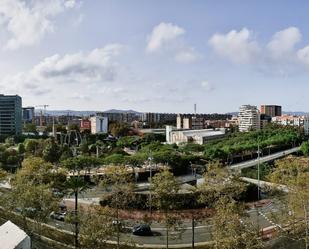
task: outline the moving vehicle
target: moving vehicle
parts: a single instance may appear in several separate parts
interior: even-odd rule
[[[141,225],[137,225],[133,227],[133,235],[144,236],[149,236],[153,235],[151,229],[149,225],[145,224],[139,224]]]

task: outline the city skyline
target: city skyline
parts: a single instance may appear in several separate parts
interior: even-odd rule
[[[193,103],[197,104],[198,113],[222,113],[238,111],[239,106],[245,103],[256,105],[265,104],[281,104],[285,111],[307,111],[305,93],[308,88],[307,82],[309,59],[309,35],[306,29],[308,3],[296,4],[281,1],[246,3],[242,1],[221,1],[217,3],[210,1],[149,1],[145,2],[137,1],[85,1],[71,0],[37,1],[4,0],[0,5],[0,85],[2,94],[18,94],[23,97],[24,106],[32,106],[49,104],[51,110],[67,109],[80,110],[132,109],[140,111],[185,113],[193,112]]]

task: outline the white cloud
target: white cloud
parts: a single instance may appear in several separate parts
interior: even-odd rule
[[[297,57],[301,63],[302,63],[306,66],[309,66],[309,46],[307,46],[297,51]]]
[[[118,44],[112,44],[106,46],[102,48],[97,48],[93,50],[88,53],[84,53],[80,52],[78,53],[61,56],[57,54],[50,57],[46,58],[32,69],[31,73],[35,78],[48,80],[50,79],[54,80],[56,79],[65,80],[69,82],[79,82],[83,80],[88,81],[112,81],[116,74],[113,62],[113,58],[119,55],[122,46]]]
[[[172,57],[176,62],[183,63],[191,63],[197,61],[201,57],[195,49],[187,44],[184,39],[184,36],[186,32],[183,28],[178,26],[171,23],[165,23],[163,22],[158,25],[154,27],[151,34],[149,35],[146,50],[149,53],[160,53]]]
[[[182,28],[178,26],[171,23],[165,23],[163,22],[153,28],[152,32],[149,37],[148,41],[147,48],[146,48],[148,52],[154,52],[174,41],[181,36],[185,34],[185,30]]]
[[[54,31],[54,27],[53,18],[66,9],[70,9],[76,6],[76,1],[72,0],[35,0],[31,1],[11,0],[1,0],[0,5],[0,17],[1,19],[0,24],[7,30],[8,39],[3,47],[6,49],[14,50],[24,46],[30,46],[38,43],[46,34]]]
[[[248,63],[254,61],[260,50],[260,49],[257,43],[253,38],[253,33],[246,28],[239,31],[233,30],[226,34],[215,34],[210,38],[209,43],[213,48],[216,53],[223,57],[225,57],[233,62],[240,63]]]
[[[28,94],[35,96],[37,91],[56,89],[62,88],[70,92],[72,88],[79,89],[83,92],[85,88],[93,84],[94,88],[98,90],[103,83],[107,84],[112,82],[116,79],[119,68],[119,66],[116,61],[116,58],[120,53],[122,49],[122,45],[118,44],[111,44],[104,47],[94,49],[88,53],[81,52],[61,56],[57,54],[46,58],[36,65],[29,71],[6,77],[0,82],[2,87],[6,92]],[[116,88],[115,92],[121,91],[121,89]]]
[[[210,82],[206,81],[202,81],[201,83],[201,87],[207,91],[209,92],[215,89],[214,88],[214,87]]]
[[[267,45],[267,48],[270,52],[273,58],[281,58],[285,56],[290,56],[294,54],[294,48],[297,43],[301,41],[302,36],[301,33],[297,27],[289,27],[274,34],[271,40]]]
[[[194,48],[190,47],[186,48],[183,48],[178,51],[175,55],[175,59],[177,62],[184,63],[191,63],[195,61],[200,58],[200,55],[196,52]]]

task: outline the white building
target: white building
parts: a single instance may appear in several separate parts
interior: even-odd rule
[[[103,133],[107,133],[108,131],[108,119],[107,117],[95,116],[90,118],[91,126],[91,133],[94,134]]]
[[[8,221],[1,226],[0,227],[0,248],[3,249],[30,249],[31,247],[31,241],[29,236],[21,229],[13,223],[10,221]]]
[[[304,116],[285,115],[284,115],[276,117],[274,117],[272,118],[272,122],[285,126],[304,126],[305,120],[306,117]]]
[[[256,106],[246,105],[242,105],[239,109],[238,122],[239,120],[239,131],[241,132],[245,132],[251,130],[259,130],[260,128],[260,115],[259,111]]]
[[[167,143],[172,144],[191,143],[200,144],[204,144],[210,141],[217,139],[223,138],[225,135],[225,129],[219,129],[215,130],[211,129],[191,130],[174,130],[167,126],[166,131],[166,139]]]

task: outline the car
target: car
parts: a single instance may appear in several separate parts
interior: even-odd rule
[[[65,220],[66,212],[53,212],[55,211],[51,212],[50,217],[51,218],[59,221],[63,221]]]
[[[133,232],[132,230],[133,235],[144,236],[149,236],[153,235],[151,229],[149,225],[145,224],[139,224],[141,225],[137,225],[133,227]]]

